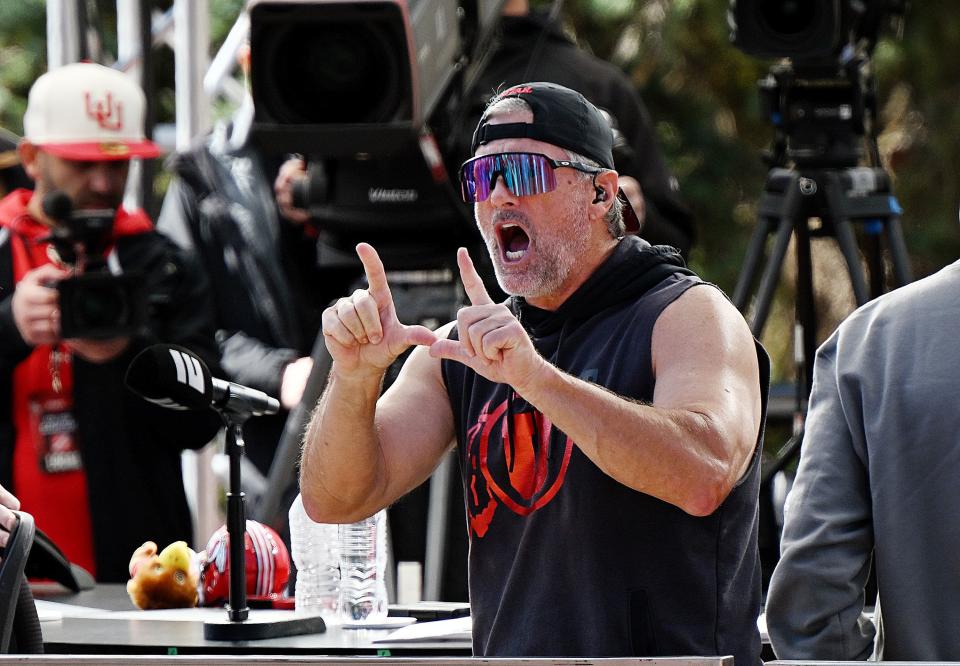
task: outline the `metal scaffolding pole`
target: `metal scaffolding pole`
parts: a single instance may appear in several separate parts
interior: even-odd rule
[[[174,0],[175,46],[176,149],[183,150],[189,148],[196,139],[206,133],[210,127],[210,104],[203,88],[203,79],[209,64],[209,0]]]
[[[81,54],[81,17],[79,3],[75,0],[48,0],[46,4],[47,56],[49,70],[68,64],[79,61]]]
[[[125,73],[139,83],[147,95],[147,103],[148,109],[152,104],[150,97],[151,90],[144,80],[144,46],[142,42],[141,9],[139,0],[117,0],[117,50],[118,62],[127,63]],[[144,206],[144,193],[146,189],[144,163],[138,158],[134,158],[131,162],[124,202],[126,208],[140,208]],[[148,137],[152,134],[152,128],[148,126],[144,129]]]

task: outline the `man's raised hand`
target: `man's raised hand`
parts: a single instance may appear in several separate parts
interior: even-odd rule
[[[338,374],[362,374],[379,375],[398,357],[412,345],[432,345],[437,339],[434,333],[424,326],[401,324],[398,319],[383,265],[374,247],[362,242],[356,249],[365,271],[369,288],[356,290],[351,296],[342,298],[325,310],[322,316],[322,330],[327,348],[335,362]]]
[[[15,324],[23,340],[29,345],[54,344],[60,341],[60,326],[59,295],[54,283],[68,276],[67,272],[51,264],[45,264],[27,272],[17,284],[12,299],[12,313]]]
[[[457,316],[458,340],[442,339],[432,344],[430,350],[431,356],[459,361],[491,381],[509,384],[519,391],[536,377],[546,364],[534,347],[527,333],[506,305],[494,303],[487,292],[467,250],[460,247],[457,257],[460,276],[471,305],[460,309]]]

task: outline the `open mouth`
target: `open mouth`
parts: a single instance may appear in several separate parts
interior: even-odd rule
[[[530,239],[524,229],[517,225],[513,224],[505,224],[497,228],[499,243],[502,249],[504,258],[507,262],[517,262],[523,259],[529,249],[530,243]]]

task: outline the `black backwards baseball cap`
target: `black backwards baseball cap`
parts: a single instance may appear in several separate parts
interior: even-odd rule
[[[487,108],[506,98],[519,98],[529,105],[533,114],[533,122],[492,124],[486,123],[486,113],[481,119],[473,135],[471,150],[474,155],[479,146],[495,140],[509,138],[528,138],[552,144],[590,158],[607,169],[615,169],[612,152],[614,136],[611,126],[600,110],[578,92],[557,84],[546,82],[530,82],[517,85],[499,93],[491,101]],[[621,189],[618,195],[623,205],[623,218],[628,233],[638,233],[641,226],[639,218]]]

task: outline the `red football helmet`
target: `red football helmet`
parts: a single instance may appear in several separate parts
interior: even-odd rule
[[[290,556],[284,543],[273,529],[256,521],[247,520],[245,536],[246,590],[249,600],[272,600],[282,597],[290,575]],[[206,545],[206,554],[201,572],[200,589],[200,604],[204,606],[222,605],[229,599],[229,535],[224,524],[213,534]]]

